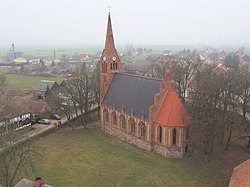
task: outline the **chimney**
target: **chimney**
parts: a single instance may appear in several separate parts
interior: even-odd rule
[[[44,183],[44,178],[39,176],[35,178],[33,183],[33,187],[42,187]]]

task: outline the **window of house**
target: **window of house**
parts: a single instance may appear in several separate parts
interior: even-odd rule
[[[112,115],[112,123],[113,125],[117,125],[117,117],[115,112],[113,112]]]
[[[112,71],[113,68],[113,64],[111,62],[110,67]]]
[[[126,129],[126,120],[124,116],[122,116],[121,121],[121,127],[124,129]]]
[[[141,122],[140,125],[140,130],[141,138],[145,139],[146,137],[146,127],[145,123]]]
[[[174,128],[173,131],[173,145],[176,145],[176,128]]]
[[[130,130],[131,134],[133,134],[134,136],[135,132],[135,121],[136,120],[132,119],[130,121]]]

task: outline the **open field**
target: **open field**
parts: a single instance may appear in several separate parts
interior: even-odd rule
[[[62,81],[62,77],[54,77],[38,76],[24,75],[10,74],[6,74],[7,84],[9,89],[12,90],[20,91],[27,90],[32,90],[32,89],[35,85],[39,83],[40,80],[53,80],[58,82],[56,83],[60,83]]]
[[[138,63],[144,63],[146,58],[146,56],[141,56],[137,55],[139,56],[123,56],[121,59],[121,61],[125,63],[129,62]]]
[[[192,157],[183,159],[168,159],[151,153],[147,153],[118,139],[112,137],[97,129],[90,129],[86,131],[80,129],[76,130],[64,129],[42,138],[36,142],[43,150],[43,158],[40,162],[40,168],[34,173],[27,178],[31,179],[39,175],[44,177],[47,184],[55,186],[71,187],[94,186],[151,186],[172,186],[170,187],[179,186],[227,186],[227,179],[221,175],[221,171],[222,165],[221,161],[215,160],[207,164],[200,160]]]

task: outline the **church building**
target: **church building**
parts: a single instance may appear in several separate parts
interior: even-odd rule
[[[115,46],[110,14],[108,16],[108,21],[105,46],[100,61],[100,97],[101,103],[100,116],[101,126],[104,131],[125,141],[147,151],[152,151],[166,157],[175,157],[180,158],[184,157],[187,148],[189,125],[190,127],[190,118],[185,108],[174,89],[170,77],[170,71],[165,71],[163,80],[140,76],[122,73],[121,62]]]

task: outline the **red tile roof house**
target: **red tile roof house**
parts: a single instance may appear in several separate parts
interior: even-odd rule
[[[235,167],[230,180],[229,187],[250,187],[250,159]]]
[[[110,134],[146,150],[155,152],[166,157],[176,157],[180,158],[184,157],[187,146],[188,131],[191,119],[175,91],[170,80],[170,72],[166,71],[163,80],[121,73],[121,62],[115,46],[112,29],[110,13],[108,17],[108,22],[105,47],[100,60],[100,93],[101,105],[100,116],[101,126],[104,131]]]

